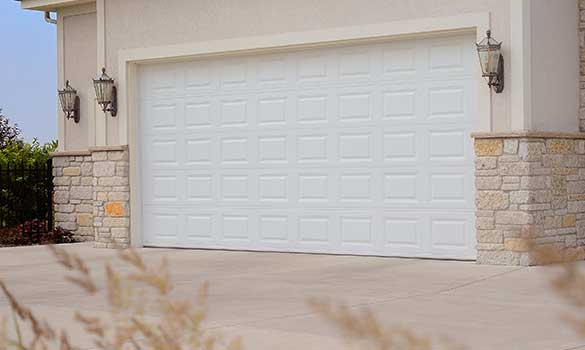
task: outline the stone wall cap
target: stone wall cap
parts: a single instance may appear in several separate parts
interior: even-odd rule
[[[90,156],[92,152],[84,150],[80,150],[78,151],[61,151],[51,152],[49,156],[51,157],[55,157],[74,156]]]
[[[585,132],[562,132],[540,131],[524,131],[494,132],[477,132],[471,133],[471,137],[477,139],[509,138],[525,138],[566,139],[585,139]]]
[[[95,152],[114,151],[124,151],[128,150],[128,145],[113,145],[111,146],[99,146],[89,147],[89,152]]]

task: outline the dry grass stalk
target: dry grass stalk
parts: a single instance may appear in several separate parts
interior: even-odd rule
[[[409,329],[401,326],[386,326],[381,323],[371,310],[365,308],[358,311],[352,311],[348,306],[343,304],[335,305],[326,301],[313,299],[309,301],[309,305],[326,319],[332,322],[342,333],[348,341],[353,342],[361,348],[371,350],[430,350],[438,348],[433,347],[431,339],[425,336],[417,335]],[[463,347],[450,341],[445,338],[439,341],[450,350],[459,349],[463,349]]]
[[[60,248],[50,247],[51,251],[59,263],[72,273],[66,279],[90,295],[96,297],[103,295],[110,307],[110,312],[108,317],[75,313],[74,320],[83,326],[88,335],[92,337],[97,348],[108,350],[234,350],[242,348],[239,339],[226,341],[222,336],[204,329],[207,316],[207,305],[208,285],[203,284],[194,300],[186,300],[176,299],[171,296],[172,286],[168,263],[164,259],[159,266],[150,266],[135,252],[131,250],[122,251],[119,255],[120,261],[130,267],[130,273],[120,273],[107,263],[105,267],[105,286],[101,289],[94,279],[90,270],[81,258]],[[71,345],[66,331],[57,334],[45,321],[38,320],[30,310],[19,303],[1,280],[0,288],[9,301],[16,320],[14,330],[17,334],[16,339],[10,338],[4,322],[4,328],[0,330],[0,350],[47,350],[51,349],[70,350],[77,347]],[[18,321],[26,323],[33,335],[31,339],[24,340],[20,334]]]

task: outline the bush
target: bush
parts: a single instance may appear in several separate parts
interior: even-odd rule
[[[45,232],[45,225],[44,221],[35,220],[13,227],[0,229],[0,247],[25,246],[47,244],[52,244],[75,243],[72,232],[65,230],[61,228],[57,228],[49,232]]]
[[[47,215],[49,211],[50,181],[46,176],[48,159],[57,146],[55,141],[41,145],[36,139],[31,143],[13,142],[0,149],[0,198],[0,227],[14,227],[21,224],[25,221],[31,221],[35,219],[48,219]]]

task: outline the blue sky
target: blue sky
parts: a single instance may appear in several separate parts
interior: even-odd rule
[[[54,25],[49,24],[44,21],[42,12],[21,10],[19,2],[11,0],[0,0],[0,106],[11,121],[17,123],[21,129],[26,140],[38,138],[42,143],[57,138],[57,102],[56,29]]]

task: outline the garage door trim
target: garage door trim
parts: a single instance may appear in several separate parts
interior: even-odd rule
[[[137,107],[136,103],[137,65],[144,63],[152,63],[169,62],[212,55],[225,55],[246,52],[263,52],[286,49],[297,49],[301,47],[317,47],[335,44],[353,44],[376,40],[395,40],[416,37],[424,37],[447,32],[473,32],[478,40],[489,27],[489,13],[473,13],[460,16],[432,18],[353,27],[343,27],[317,31],[295,32],[246,38],[239,38],[235,40],[220,40],[193,44],[123,50],[119,54],[118,66],[119,110],[119,144],[128,144],[130,151],[130,188],[131,196],[130,243],[132,247],[143,247],[142,229],[143,215],[142,211],[141,178],[140,124],[136,114]],[[478,89],[478,129],[482,131],[491,131],[490,91],[486,88],[478,69],[477,79]]]

